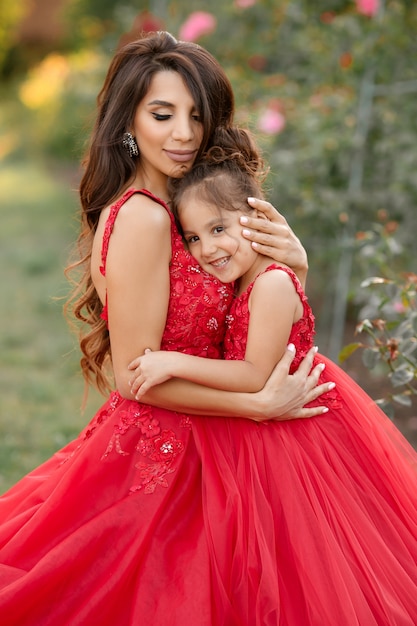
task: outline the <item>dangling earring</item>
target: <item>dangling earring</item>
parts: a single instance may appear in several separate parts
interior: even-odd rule
[[[139,149],[135,138],[130,132],[126,132],[125,134],[124,132],[122,143],[124,148],[128,151],[129,155],[131,158],[139,156]]]

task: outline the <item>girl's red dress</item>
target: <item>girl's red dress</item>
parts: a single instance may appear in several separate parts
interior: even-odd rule
[[[0,616],[6,626],[414,626],[417,622],[417,454],[373,402],[342,370],[323,356],[316,357],[327,364],[321,380],[335,380],[337,388],[320,399],[331,410],[316,418],[259,424],[242,418],[197,417],[152,407],[122,398],[116,390],[77,438],[20,481],[0,499]],[[231,289],[204,273],[184,249],[172,217],[171,297],[162,348],[213,358],[243,359],[249,320],[248,301],[251,288],[233,301]],[[304,316],[292,329],[291,338],[297,349],[295,368],[313,342],[314,318],[295,275],[289,271],[304,306]],[[103,273],[113,225],[121,206],[136,190],[130,190],[111,210],[103,243]]]

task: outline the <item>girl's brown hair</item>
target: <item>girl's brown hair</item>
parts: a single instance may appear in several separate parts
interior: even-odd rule
[[[117,199],[134,179],[137,162],[129,156],[122,144],[123,135],[131,129],[137,107],[148,91],[153,77],[157,72],[167,70],[178,72],[192,95],[203,126],[203,137],[197,159],[212,146],[214,133],[220,127],[227,127],[232,123],[234,111],[234,98],[231,85],[223,69],[210,53],[195,43],[178,41],[166,31],[146,35],[120,49],[115,55],[110,65],[103,87],[98,96],[98,113],[84,162],[85,170],[80,185],[81,215],[81,228],[77,243],[77,261],[67,267],[67,276],[75,269],[81,272],[78,280],[73,280],[74,289],[65,308],[67,313],[72,313],[76,319],[88,325],[87,330],[80,328],[81,365],[86,382],[95,384],[103,393],[110,388],[104,367],[110,356],[110,342],[105,321],[100,318],[102,305],[92,282],[90,264],[92,245],[101,211]]]
[[[218,128],[213,137],[214,145],[210,147],[201,160],[183,178],[169,181],[169,188],[174,214],[181,230],[179,214],[183,197],[186,191],[192,189],[198,194],[198,198],[211,205],[230,210],[245,210],[249,213],[252,209],[247,202],[248,197],[264,198],[262,185],[267,172],[259,149],[249,131],[236,127]]]

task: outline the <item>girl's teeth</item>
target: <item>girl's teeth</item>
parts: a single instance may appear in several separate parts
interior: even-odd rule
[[[216,267],[220,267],[226,264],[228,260],[227,257],[226,259],[222,259],[218,261],[211,263]]]

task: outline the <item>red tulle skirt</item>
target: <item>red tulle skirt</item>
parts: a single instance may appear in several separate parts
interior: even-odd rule
[[[305,420],[260,424],[242,419],[185,416],[144,406],[113,395],[78,438],[22,480],[0,499],[0,612],[6,626],[140,626],[414,626],[417,622],[417,454],[363,391],[335,365],[326,359],[326,377],[337,382],[337,400],[327,415]]]

